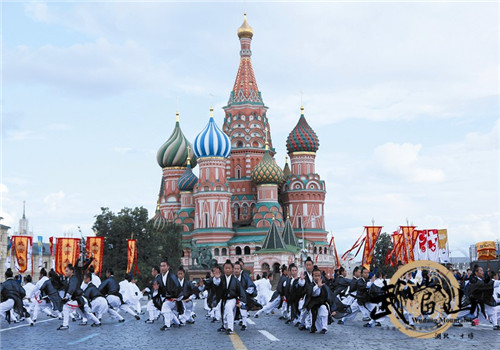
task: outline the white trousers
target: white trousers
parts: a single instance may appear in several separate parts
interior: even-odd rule
[[[152,321],[159,317],[160,313],[160,310],[157,309],[152,300],[149,300],[147,304],[146,305],[146,310],[148,311],[149,317],[148,319]]]
[[[70,313],[75,312],[77,312],[82,318],[91,320],[95,323],[100,323],[100,322],[91,312],[91,310],[87,303],[84,304],[84,312],[79,308],[77,302],[72,300],[63,305],[63,326],[69,326],[69,323]]]
[[[255,314],[260,316],[263,313],[270,314],[274,309],[278,308],[281,298],[279,295],[277,298],[272,301],[268,302],[263,308]]]
[[[318,313],[317,318],[315,323],[315,327],[317,331],[326,330],[328,329],[328,309],[325,305],[321,305],[318,310]]]
[[[190,301],[183,301],[184,311],[184,313],[179,317],[181,322],[185,323],[186,321],[192,322],[194,321],[193,316],[193,310],[194,304],[192,300],[188,300]]]
[[[109,307],[107,301],[104,297],[98,297],[91,302],[92,307],[91,308],[92,312],[96,315],[98,319],[102,318],[103,314],[108,313],[112,319],[117,318],[120,320],[124,318],[116,311],[110,308]]]
[[[299,310],[301,310],[300,313],[299,322],[307,328],[310,328],[312,324],[312,316],[310,312],[310,311],[305,308],[304,309],[305,299],[301,299],[299,302]]]
[[[223,318],[224,324],[224,328],[227,329],[233,330],[234,328],[235,309],[236,305],[236,299],[229,299],[225,301],[224,310],[224,316],[223,314],[224,320]]]
[[[128,313],[133,316],[136,316],[136,313],[126,304],[121,304],[121,301],[119,297],[114,295],[108,295],[106,298],[110,306],[116,311],[121,310]]]
[[[165,323],[165,326],[170,327],[172,322],[175,324],[179,325],[180,323],[176,315],[176,302],[174,301],[165,300],[162,305],[161,314],[163,315]]]
[[[0,304],[0,318],[3,319],[6,317],[6,313],[13,309],[14,305],[14,300],[10,299],[9,299],[1,303]]]

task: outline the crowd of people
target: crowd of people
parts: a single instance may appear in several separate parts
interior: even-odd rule
[[[163,259],[158,266],[152,267],[150,284],[141,291],[137,285],[137,281],[131,274],[127,274],[124,280],[118,284],[110,267],[105,272],[106,278],[102,283],[90,265],[91,258],[84,261],[78,260],[75,265],[67,265],[64,276],[41,268],[38,282],[33,284],[31,276],[26,276],[24,286],[14,279],[12,270],[8,269],[5,274],[6,281],[1,285],[0,317],[10,322],[26,321],[33,327],[41,311],[48,316],[62,320],[58,330],[68,330],[70,318],[84,326],[90,322],[92,327],[100,327],[103,315],[124,323],[123,311],[139,321],[142,313],[141,300],[145,294],[149,297],[145,306],[147,314],[146,324],[162,323],[160,330],[165,331],[174,326],[180,327],[195,323],[194,299],[203,299],[206,317],[214,323],[220,323],[218,331],[232,334],[237,323],[242,331],[247,330],[250,311],[256,319],[274,313],[279,313],[279,319],[299,330],[313,333],[326,334],[331,324],[343,325],[361,315],[365,327],[380,327],[387,321],[386,305],[382,300],[388,284],[387,276],[379,272],[374,273],[362,266],[354,268],[352,278],[347,278],[347,271],[342,267],[336,270],[331,280],[307,257],[302,272],[296,264],[282,265],[275,291],[271,289],[273,276],[265,273],[254,281],[245,270],[243,261],[232,262],[228,260],[221,266],[216,264],[205,278],[195,283],[186,278],[186,272],[182,266],[174,273],[170,268],[167,257]],[[497,272],[490,271],[484,272],[482,267],[476,266],[459,279],[461,292],[461,311],[456,315],[444,315],[448,318],[455,317],[454,326],[461,327],[465,321],[476,325],[480,319],[492,324],[494,330],[499,330],[498,321],[500,305],[500,283]],[[419,277],[409,274],[402,276],[406,288],[416,288],[422,286],[433,286],[437,278],[424,269]],[[415,326],[416,319],[406,311],[401,314],[411,328]],[[443,322],[443,314],[438,317],[434,315],[436,323]]]

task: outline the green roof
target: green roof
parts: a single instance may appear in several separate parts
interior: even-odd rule
[[[285,227],[283,231],[283,241],[284,241],[286,245],[297,246],[297,239],[294,232],[290,222],[289,218],[287,218],[285,223]]]
[[[236,236],[231,239],[228,243],[230,244],[239,243],[261,242],[263,241],[265,237],[262,235],[249,235],[245,236]]]
[[[276,222],[273,220],[266,237],[262,247],[262,249],[274,250],[277,249],[285,249],[286,247],[285,243],[276,225]]]

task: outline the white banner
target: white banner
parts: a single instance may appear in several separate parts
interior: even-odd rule
[[[449,247],[448,240],[447,229],[440,229],[439,231],[438,229],[438,233],[439,239],[438,237],[439,253],[439,262],[442,263],[446,263],[450,262],[449,255]]]

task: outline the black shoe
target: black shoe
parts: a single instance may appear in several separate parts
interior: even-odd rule
[[[194,324],[195,323],[194,319],[193,321],[187,320],[186,323],[189,324]]]
[[[279,318],[280,320],[284,320],[286,318],[284,316],[280,316]]]
[[[170,329],[170,327],[169,327],[165,325],[161,327],[160,330],[163,331]]]
[[[242,326],[243,324],[243,322],[241,320],[239,323],[239,326]]]
[[[216,330],[219,332],[223,332],[227,330],[222,326],[218,329]]]
[[[125,319],[122,319],[118,321],[120,323],[124,323],[125,321]]]
[[[90,326],[93,327],[100,327],[101,325],[101,323],[94,323]]]
[[[299,324],[298,322],[294,324],[295,327],[299,327],[300,323]]]
[[[338,320],[337,324],[342,325],[345,323],[342,321],[342,319],[341,319],[339,320]]]
[[[30,327],[33,327],[34,326],[34,322],[30,322],[32,323],[29,323]]]
[[[316,333],[316,329],[315,328],[311,328],[310,333]]]
[[[231,335],[234,334],[233,330],[229,329],[227,329],[226,332],[227,335]]]
[[[381,323],[380,322],[376,322],[375,325],[377,327],[381,327]]]
[[[303,325],[301,325],[298,329],[301,331],[305,330],[307,328]]]
[[[256,318],[259,318],[259,315],[257,314],[256,313],[254,317]]]
[[[60,325],[57,329],[58,330],[67,330],[70,328],[67,326]]]
[[[323,334],[327,334],[327,329],[323,329],[318,333]]]
[[[153,324],[154,322],[154,320],[151,320],[149,319],[144,322],[147,324]]]
[[[134,316],[136,320],[140,320],[140,316],[136,315]]]
[[[52,318],[57,318],[58,316],[52,314],[50,315],[48,316]]]
[[[245,331],[247,327],[244,325],[243,326],[242,324],[241,331]]]
[[[497,325],[493,327],[493,330],[500,330],[500,326],[498,325]]]
[[[365,324],[362,326],[366,328],[371,328],[372,326],[369,322]]]
[[[80,322],[79,325],[81,326],[85,326],[89,323],[85,322]]]
[[[286,324],[290,324],[291,322],[291,320],[288,320],[284,323]]]
[[[369,322],[371,319],[369,317],[365,317],[361,320],[364,322]]]
[[[215,323],[216,321],[216,319],[214,318],[212,318],[211,323]]]

